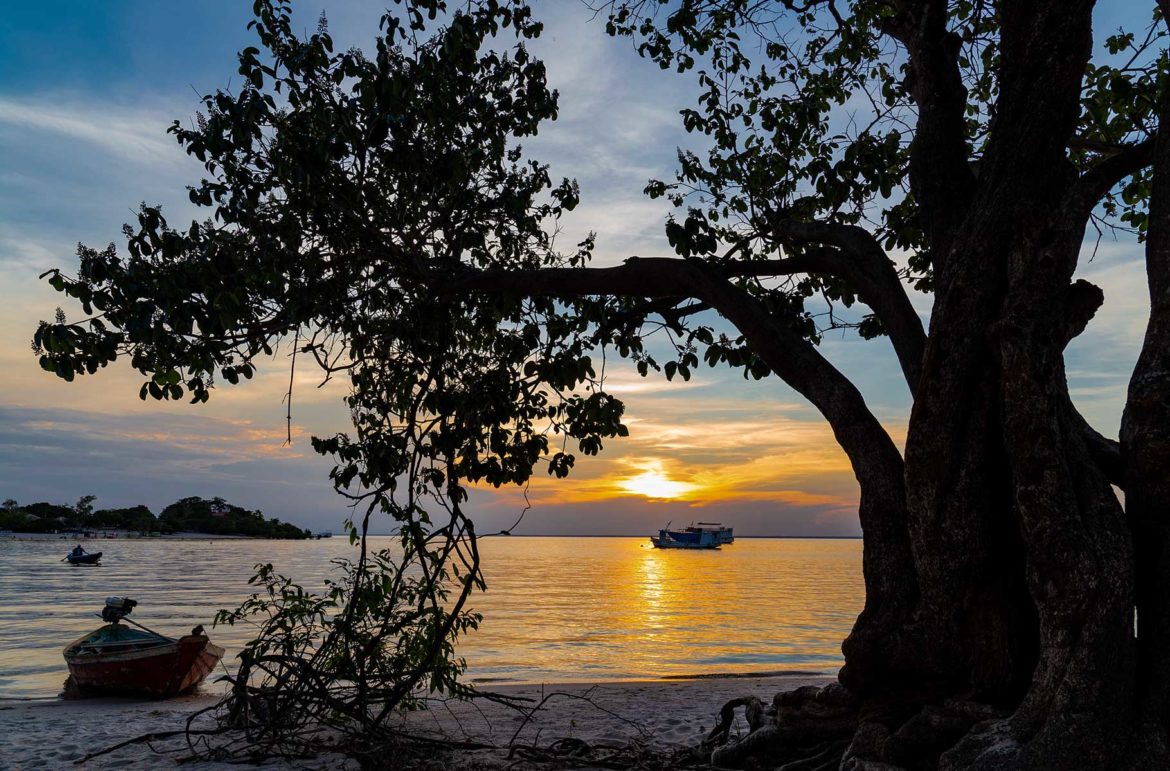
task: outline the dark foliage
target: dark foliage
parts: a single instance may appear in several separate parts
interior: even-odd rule
[[[41,502],[22,506],[10,498],[0,510],[0,528],[20,532],[48,532],[66,530],[119,530],[170,533],[184,531],[220,535],[238,535],[264,538],[301,539],[311,537],[309,531],[273,518],[265,518],[260,511],[249,511],[219,498],[208,500],[197,497],[185,498],[167,506],[157,518],[145,505],[116,509],[92,510],[95,496],[84,496],[75,507]]]
[[[157,520],[160,529],[169,532],[189,531],[193,532],[224,535],[240,535],[256,537],[302,539],[311,536],[309,531],[281,521],[275,518],[265,518],[260,511],[250,511],[229,503],[218,497],[210,500],[194,497],[188,497],[171,504],[162,510]]]

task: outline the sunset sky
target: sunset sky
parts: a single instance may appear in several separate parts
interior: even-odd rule
[[[200,95],[237,81],[235,51],[254,42],[246,28],[251,2],[161,3],[129,0],[117,3],[40,2],[9,7],[0,19],[0,498],[67,503],[92,492],[101,508],[144,503],[156,511],[184,495],[218,496],[310,528],[337,530],[347,510],[326,479],[331,462],[312,453],[308,438],[348,428],[339,387],[317,388],[319,379],[306,369],[297,371],[291,446],[286,446],[284,391],[289,380],[288,359],[278,354],[250,384],[217,390],[207,406],[138,400],[139,376],[124,364],[68,384],[40,370],[28,345],[39,318],[49,318],[62,299],[36,277],[50,268],[75,269],[75,244],[121,244],[120,228],[140,202],[159,203],[175,222],[195,215],[184,190],[202,171],[164,131],[173,119],[190,120]],[[581,459],[570,480],[552,481],[541,470],[527,494],[532,506],[517,533],[647,535],[667,521],[721,520],[743,535],[857,535],[856,485],[828,427],[800,397],[775,379],[747,383],[734,371],[702,369],[687,383],[642,378],[619,362],[608,367],[608,389],[626,400],[630,438],[609,442],[600,458]],[[671,178],[678,146],[696,146],[680,125],[678,110],[691,104],[694,77],[666,73],[637,57],[628,41],[611,40],[583,4],[558,0],[535,4],[548,30],[531,48],[548,63],[550,84],[560,91],[561,118],[527,145],[531,155],[551,164],[553,175],[578,178],[583,204],[568,218],[566,239],[597,231],[598,264],[612,264],[632,255],[668,255],[662,228],[669,205],[641,193],[648,178]],[[1072,394],[1090,421],[1108,436],[1116,436],[1126,384],[1141,341],[1148,306],[1140,246],[1111,235],[1088,243],[1080,274],[1105,289],[1106,305],[1068,354]],[[910,402],[888,342],[836,336],[821,345],[827,356],[859,385],[874,412],[901,444]],[[324,8],[338,48],[371,44],[383,3],[335,2],[298,4],[299,22],[310,30]],[[525,506],[522,492],[481,490],[472,497],[480,533],[510,526]],[[1116,28],[1125,2],[1099,12],[1098,29]],[[930,299],[919,295],[914,300],[925,321]]]

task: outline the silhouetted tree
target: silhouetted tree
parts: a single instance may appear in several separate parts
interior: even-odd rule
[[[158,520],[145,504],[132,507],[116,509],[105,509],[94,511],[91,520],[94,527],[120,529],[143,532],[158,530]]]
[[[77,523],[86,526],[92,525],[93,512],[94,512],[93,504],[96,499],[95,495],[85,495],[80,498],[76,504],[72,507]]]
[[[261,511],[251,511],[229,503],[219,496],[209,500],[194,495],[170,504],[161,511],[158,521],[160,527],[172,532],[185,531],[226,535],[241,535],[259,537],[303,539],[310,535],[309,531],[281,521],[274,517],[266,520]]]
[[[408,533],[429,528],[436,501],[458,516],[465,483],[522,484],[539,465],[563,477],[576,460],[552,435],[571,437],[586,456],[624,433],[621,402],[606,392],[591,354],[612,350],[648,371],[687,378],[701,360],[781,378],[820,410],[851,463],[859,484],[867,604],[845,644],[841,686],[783,697],[776,722],[716,754],[730,764],[759,753],[773,767],[810,749],[847,767],[1040,768],[1166,767],[1170,718],[1170,564],[1167,509],[1170,493],[1170,139],[1158,129],[1168,104],[1163,13],[1148,3],[1150,26],[1094,38],[1091,0],[871,0],[756,3],[745,0],[634,0],[599,4],[611,34],[633,36],[641,53],[665,68],[698,69],[702,95],[681,119],[710,142],[706,154],[681,153],[678,180],[648,185],[683,210],[665,228],[677,257],[636,257],[614,267],[590,268],[591,239],[564,255],[552,243],[556,220],[577,203],[577,187],[525,158],[518,143],[557,113],[542,65],[514,42],[540,33],[523,3],[482,0],[459,12],[436,0],[414,0],[386,19],[374,51],[334,53],[327,30],[297,38],[281,3],[257,3],[260,44],[240,54],[241,89],[207,96],[197,125],[171,131],[209,173],[189,194],[214,216],[175,230],[150,206],[127,231],[129,257],[82,247],[78,277],[52,271],[48,280],[98,318],[40,326],[41,365],[68,380],[127,355],[147,379],[141,397],[207,399],[216,379],[236,383],[283,339],[301,356],[350,379],[354,434],[313,441],[335,457],[337,489],[394,513]],[[1117,444],[1090,428],[1069,398],[1063,353],[1103,302],[1100,289],[1074,276],[1089,222],[1132,228],[1145,238],[1152,313]],[[900,451],[855,388],[816,348],[824,329],[809,298],[869,308],[853,325],[863,337],[888,336],[914,401],[905,449]],[[643,342],[657,328],[670,329],[677,356],[659,363]],[[906,284],[934,292],[928,331],[910,305]],[[713,309],[736,328],[719,335],[697,313]],[[504,54],[486,50],[493,37],[508,42]]]

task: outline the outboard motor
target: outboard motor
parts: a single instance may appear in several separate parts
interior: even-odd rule
[[[102,619],[109,623],[117,623],[126,616],[130,614],[133,608],[138,604],[136,600],[115,596],[109,596],[106,599],[101,615]]]

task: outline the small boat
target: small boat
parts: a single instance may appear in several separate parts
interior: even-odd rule
[[[188,635],[175,639],[159,634],[140,625],[135,630],[122,623],[137,603],[132,599],[108,596],[101,615],[107,624],[69,644],[63,652],[73,683],[83,691],[139,694],[165,698],[186,692],[203,681],[223,656],[225,650],[212,644],[199,625]]]
[[[706,549],[719,549],[721,545],[733,543],[734,539],[731,528],[725,528],[719,523],[700,523],[691,525],[681,530],[669,530],[669,522],[666,528],[661,529],[657,536],[650,536],[651,543],[657,548]]]
[[[314,537],[319,540],[325,538],[332,538],[334,534],[330,531],[321,531],[316,533]]]
[[[97,552],[93,553],[87,553],[77,554],[71,553],[66,556],[65,560],[74,565],[90,565],[97,564],[100,560],[102,556],[103,552]]]
[[[650,540],[654,547],[666,549],[707,549],[716,550],[720,548],[719,542],[714,533],[704,532],[672,531],[663,527],[656,536],[651,536]]]

